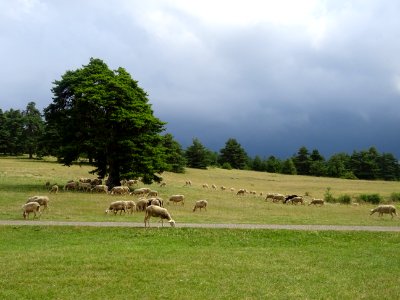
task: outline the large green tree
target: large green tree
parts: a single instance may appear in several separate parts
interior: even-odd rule
[[[103,178],[108,175],[107,185],[111,187],[120,184],[120,179],[133,178],[141,178],[144,183],[149,183],[162,180],[159,174],[165,170],[164,152],[161,133],[164,129],[164,123],[154,116],[146,93],[130,75],[125,69],[110,70],[102,60],[91,58],[89,64],[74,71],[67,71],[59,80],[55,81],[52,91],[54,95],[53,102],[44,111],[46,122],[47,139],[54,149],[59,161],[69,166],[80,157],[88,157],[92,164],[96,167],[92,172]]]
[[[226,163],[229,163],[232,168],[237,169],[245,169],[247,165],[248,161],[248,156],[247,154],[240,144],[241,143],[238,143],[236,139],[232,138],[231,138],[226,141],[225,147],[220,150],[220,154],[219,163],[222,165]]]

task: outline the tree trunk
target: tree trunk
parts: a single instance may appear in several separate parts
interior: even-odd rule
[[[115,186],[119,186],[121,185],[120,180],[120,176],[119,167],[117,163],[115,161],[111,160],[109,163],[109,174],[106,184],[108,186],[108,190],[110,190]]]

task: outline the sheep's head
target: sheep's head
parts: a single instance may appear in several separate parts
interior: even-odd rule
[[[175,221],[172,219],[168,221],[170,223],[171,227],[175,227]]]

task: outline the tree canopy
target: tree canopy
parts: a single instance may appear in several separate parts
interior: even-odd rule
[[[161,133],[164,129],[164,123],[154,116],[146,93],[130,75],[125,69],[110,70],[102,60],[91,58],[89,64],[74,71],[68,71],[58,80],[53,83],[53,103],[43,110],[46,121],[46,140],[50,143],[53,154],[57,156],[60,162],[70,165],[80,157],[87,157],[92,164],[96,167],[92,172],[103,178],[108,175],[107,185],[112,186],[119,185],[121,179],[130,178],[141,178],[143,182],[150,183],[161,179],[159,174],[165,170],[164,152]]]

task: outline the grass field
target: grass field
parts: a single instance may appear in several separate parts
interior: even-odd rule
[[[179,228],[179,223],[325,224],[399,226],[400,218],[369,216],[370,205],[326,205],[322,207],[284,205],[267,202],[260,196],[236,196],[233,192],[201,188],[203,183],[252,190],[265,193],[270,192],[308,194],[312,197],[322,197],[328,186],[334,195],[349,194],[355,199],[361,194],[377,193],[387,200],[391,193],[400,191],[400,182],[360,181],[306,177],[220,169],[202,170],[188,169],[185,174],[163,173],[167,186],[163,188],[152,185],[164,199],[173,194],[185,194],[186,206],[166,205],[177,222],[178,228],[157,228],[153,219],[151,229],[137,228],[48,227],[44,226],[0,226],[0,299],[397,299],[400,292],[400,232],[355,232]],[[62,185],[69,180],[88,176],[89,166],[64,167],[52,161],[34,161],[23,158],[0,158],[0,220],[22,220],[21,207],[29,196],[36,194],[50,195],[50,209],[42,214],[41,220],[112,221],[128,221],[143,222],[143,212],[132,215],[105,215],[104,211],[110,202],[119,199],[136,199],[129,196],[96,195],[79,192],[61,192],[56,195],[51,194],[43,187],[46,181]],[[210,204],[207,212],[191,212],[193,202],[206,198]],[[183,186],[188,178],[194,183],[191,187]]]
[[[163,178],[167,184],[165,188],[154,184],[149,187],[158,191],[165,201],[171,194],[185,194],[185,206],[175,205],[167,206],[177,223],[213,223],[298,224],[372,225],[393,226],[400,225],[400,218],[391,219],[388,215],[381,218],[376,215],[369,216],[369,210],[374,206],[366,204],[356,206],[331,204],[321,207],[277,204],[264,201],[265,197],[251,195],[237,196],[235,192],[227,191],[231,188],[244,188],[264,193],[273,192],[288,194],[310,195],[305,199],[322,198],[328,187],[335,197],[345,194],[350,195],[355,202],[359,194],[378,194],[387,200],[393,192],[400,193],[400,182],[349,180],[273,174],[261,172],[215,169],[205,170],[187,169],[186,174],[164,173]],[[143,213],[121,216],[107,215],[103,214],[110,202],[121,199],[137,200],[132,196],[118,196],[94,194],[79,192],[60,192],[56,195],[48,193],[44,186],[47,181],[63,186],[68,180],[94,176],[87,173],[92,169],[89,165],[66,167],[51,161],[40,161],[21,158],[1,158],[0,163],[0,220],[13,220],[22,218],[21,207],[29,196],[40,194],[50,195],[50,209],[41,216],[41,220],[100,221],[128,221],[143,222]],[[192,213],[192,208],[195,200],[206,199],[209,203],[208,211]],[[218,185],[218,190],[201,188],[203,183]],[[193,183],[192,187],[185,186],[185,181],[190,179]],[[219,186],[225,186],[228,190],[224,191],[220,190]]]
[[[400,293],[400,257],[398,249],[400,235],[391,233],[347,232],[313,232],[262,230],[197,229],[181,228],[172,229],[60,227],[21,227],[1,226],[0,234],[0,299],[7,299],[396,299]]]

